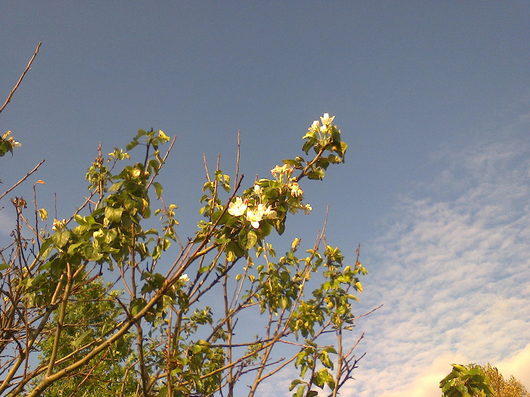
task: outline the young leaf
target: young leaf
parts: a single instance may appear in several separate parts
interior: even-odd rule
[[[158,182],[153,182],[153,185],[155,189],[157,199],[160,199],[163,192],[163,188],[161,184]]]

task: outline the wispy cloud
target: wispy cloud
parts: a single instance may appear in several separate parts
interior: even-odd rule
[[[371,272],[365,297],[373,304],[384,303],[385,307],[362,324],[368,335],[364,347],[368,353],[356,375],[357,380],[345,394],[366,397],[439,396],[438,381],[450,371],[450,362],[489,362],[530,384],[529,374],[530,328],[530,215],[528,200],[530,196],[530,147],[527,143],[528,116],[500,132],[497,138],[470,148],[440,151],[433,160],[443,164],[441,172],[432,182],[421,186],[421,193],[411,194],[401,199],[385,233],[363,251],[375,253],[370,259]]]
[[[526,385],[527,385],[527,389],[530,389],[529,384],[530,386],[530,342],[526,347],[507,359],[502,361],[496,365],[502,374],[508,374],[512,375],[518,379]]]

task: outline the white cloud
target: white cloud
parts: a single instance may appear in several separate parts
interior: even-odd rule
[[[419,370],[407,385],[400,390],[392,391],[385,391],[380,394],[373,394],[381,397],[440,397],[439,381],[451,371],[451,363],[468,363],[473,361],[470,357],[459,353],[454,354],[444,354],[438,357],[428,366]],[[507,359],[495,364],[495,365],[506,379],[513,375],[522,382],[528,385],[530,380],[530,343],[525,348],[515,354]],[[355,385],[352,385],[347,393],[345,390],[345,395],[354,395]]]
[[[361,324],[368,333],[363,347],[368,353],[356,374],[357,379],[344,394],[364,397],[439,396],[438,382],[449,372],[451,363],[491,362],[507,375],[512,374],[530,386],[530,271],[530,206],[527,201],[530,196],[530,148],[523,130],[523,121],[528,128],[528,120],[523,119],[499,136],[497,141],[458,151],[439,152],[436,160],[448,162],[438,177],[431,184],[420,186],[423,192],[402,199],[386,232],[364,251],[376,252],[369,260],[371,273],[367,281],[365,298],[372,304],[385,303],[384,308]]]
[[[387,229],[377,240],[362,249],[371,274],[365,280],[364,309],[384,303],[384,307],[357,325],[367,333],[358,350],[358,354],[368,352],[354,373],[355,380],[340,392],[342,396],[377,397],[440,397],[439,381],[451,371],[451,363],[492,363],[507,377],[514,375],[530,389],[530,274],[530,179],[530,144],[526,143],[526,133],[521,136],[511,131],[497,141],[466,149],[437,153],[438,161],[448,161],[431,184],[418,185],[422,192],[401,198]],[[273,380],[267,381],[260,390],[261,396],[292,395],[286,391],[290,382],[297,374],[290,368]]]
[[[504,376],[506,378],[513,376],[522,382],[530,391],[530,342],[526,347],[518,352],[514,355],[496,364],[496,366],[499,370]]]

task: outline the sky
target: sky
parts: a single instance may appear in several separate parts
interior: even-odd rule
[[[530,109],[530,3],[526,1],[288,1],[251,2],[241,1],[104,1],[78,2],[54,1],[3,1],[0,6],[0,98],[5,98],[40,40],[43,44],[34,65],[9,106],[0,116],[0,131],[10,130],[23,145],[13,156],[0,159],[0,180],[8,187],[43,158],[46,164],[28,181],[45,180],[47,185],[39,185],[39,199],[65,218],[82,200],[87,188],[82,178],[101,141],[107,152],[128,142],[138,128],[157,128],[177,138],[172,157],[162,177],[167,196],[178,204],[182,234],[190,234],[197,219],[203,177],[202,154],[213,164],[221,153],[221,167],[229,173],[234,169],[237,130],[241,132],[241,168],[249,184],[257,174],[266,176],[279,160],[299,154],[301,137],[311,122],[325,112],[335,115],[349,149],[345,164],[331,169],[325,181],[305,186],[306,197],[314,209],[312,215],[293,218],[290,231],[312,244],[328,207],[327,238],[353,261],[356,246],[361,245],[361,259],[369,271],[357,313],[361,314],[383,303],[381,310],[359,320],[354,338],[366,333],[357,354],[367,352],[343,396],[370,397],[439,396],[438,382],[450,371],[450,363],[491,362],[507,375],[514,375],[530,387],[530,205]],[[13,220],[13,210],[4,201],[0,206],[0,238],[7,238],[6,228]],[[32,194],[23,187],[12,194]]]

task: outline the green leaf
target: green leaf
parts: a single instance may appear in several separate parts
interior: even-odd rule
[[[297,355],[297,357],[295,363],[295,367],[299,367],[301,363],[302,363],[305,358],[307,354],[306,351],[302,350]]]
[[[8,140],[0,140],[0,157],[5,155],[8,151],[9,152],[13,153],[12,146]]]
[[[142,298],[137,298],[133,300],[130,305],[130,309],[131,315],[135,316],[138,312],[144,308],[146,304],[146,301]]]
[[[0,270],[4,270],[10,267],[9,266],[7,263],[6,263],[0,263]]]
[[[41,207],[38,211],[39,216],[42,220],[46,220],[48,217],[48,213],[46,209],[42,208]]]
[[[115,240],[118,234],[119,233],[115,230],[117,229],[110,229],[106,232],[105,237],[105,243],[108,244]]]
[[[153,273],[145,272],[142,278],[146,280],[146,284],[142,287],[142,291],[141,289],[142,294],[151,292],[158,289],[162,286],[166,279],[162,274],[158,273]]]
[[[303,382],[299,379],[296,379],[292,381],[289,388],[289,391],[291,391],[298,385],[302,383]]]
[[[156,173],[159,171],[160,167],[160,163],[155,159],[150,159],[148,163],[148,168],[151,168],[154,173]]]
[[[87,243],[83,241],[82,242],[74,243],[76,244],[71,244],[68,248],[67,252],[69,255],[73,255],[78,247],[82,246],[83,245]]]
[[[340,154],[344,159],[344,154],[346,153],[348,146],[349,145],[345,142],[341,141],[340,146]]]
[[[90,337],[91,337],[92,332],[90,331],[86,331],[82,333],[79,336],[71,342],[72,346],[76,348],[77,348],[88,342]]]
[[[278,234],[281,235],[284,233],[285,229],[285,221],[283,220],[277,220],[274,226],[277,231]]]
[[[229,249],[226,253],[226,259],[228,262],[232,262],[236,260],[237,258],[234,252],[230,250]]]
[[[320,370],[316,372],[312,380],[314,384],[320,388],[321,388],[324,386],[325,380],[325,374],[321,371],[323,370]]]
[[[129,151],[136,147],[139,143],[137,139],[136,138],[131,141],[131,142],[126,145],[126,150]]]
[[[320,357],[319,358],[323,365],[327,368],[333,369],[333,364],[329,357],[327,352],[325,351],[323,351],[320,355]]]
[[[54,243],[58,248],[62,248],[63,247],[67,244],[70,237],[70,231],[68,230],[63,230],[58,232],[57,232],[51,237]]]
[[[50,267],[52,274],[58,275],[62,273],[66,266],[66,264],[64,260],[58,257],[57,257],[50,262]]]
[[[256,245],[258,239],[257,234],[253,231],[252,230],[248,232],[245,247],[246,249],[250,249]]]
[[[117,191],[123,186],[124,182],[122,181],[119,182],[115,183],[109,188],[110,193],[111,192],[115,192]]]
[[[260,230],[262,237],[262,238],[267,236],[271,233],[272,229],[272,226],[270,222],[271,221],[263,220],[260,223]]]
[[[233,241],[226,245],[227,259],[227,260],[231,261],[236,259],[245,255],[245,250],[239,246],[240,245]],[[228,259],[228,254],[231,254],[231,258],[234,258],[232,259]]]
[[[157,198],[158,199],[160,199],[161,195],[162,195],[163,189],[162,185],[158,182],[154,182],[153,185],[154,186]]]
[[[320,168],[315,168],[317,169],[314,169],[307,174],[307,177],[312,180],[321,180],[325,177],[325,173],[324,169]]]
[[[52,238],[47,238],[41,246],[41,248],[39,252],[39,257],[42,259],[46,258],[49,254],[52,248],[53,241]]]
[[[170,397],[167,394],[167,388],[166,386],[162,386],[159,390],[158,395],[158,397]]]
[[[120,207],[118,208],[106,207],[105,210],[105,218],[112,222],[119,222],[121,219],[122,214],[124,210],[124,209]]]
[[[285,309],[290,306],[290,301],[286,296],[282,296],[280,299],[281,307],[283,309]]]
[[[302,149],[307,155],[308,153],[312,146],[313,148],[314,140],[312,139],[310,139],[304,143]]]
[[[304,385],[299,385],[295,394],[293,394],[293,397],[303,397],[306,386]]]

